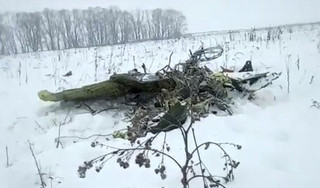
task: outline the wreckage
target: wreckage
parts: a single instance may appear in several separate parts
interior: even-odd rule
[[[201,66],[201,63],[213,60],[221,56],[223,52],[222,47],[218,46],[204,49],[204,47],[192,54],[190,50],[190,59],[182,63],[178,63],[172,67],[170,66],[171,56],[168,65],[153,74],[144,72],[144,73],[139,72],[135,69],[125,74],[115,74],[111,76],[109,80],[79,88],[67,90],[56,93],[52,93],[46,90],[41,91],[37,94],[42,101],[69,101],[80,102],[96,100],[113,100],[120,97],[124,98],[123,104],[130,106],[132,110],[126,113],[131,123],[125,136],[120,137],[128,137],[132,142],[138,137],[145,136],[148,132],[155,134],[159,132],[172,130],[183,125],[190,114],[197,119],[204,117],[211,113],[215,114],[219,111],[225,112],[230,115],[233,113],[231,107],[232,101],[231,92],[237,92],[251,100],[255,92],[268,86],[282,74],[266,72],[254,74],[251,61],[247,61],[241,70],[234,71],[221,66],[222,70],[218,72],[214,72],[205,66]]]

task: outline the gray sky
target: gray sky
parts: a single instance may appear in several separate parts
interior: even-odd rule
[[[0,12],[11,11],[37,11],[45,9],[43,8],[60,9],[66,9],[94,7],[95,6],[108,7],[112,5],[117,6],[122,9],[130,10],[139,8],[143,9],[162,8],[172,8],[183,11],[187,18],[188,24],[189,32],[195,32],[219,30],[234,29],[268,26],[291,23],[310,22],[320,21],[320,0],[0,0]]]

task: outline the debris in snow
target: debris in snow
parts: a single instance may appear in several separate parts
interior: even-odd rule
[[[320,102],[316,101],[317,100],[312,100],[312,104],[311,107],[314,107],[320,109]]]
[[[68,72],[62,76],[66,77],[71,76],[72,75],[72,71],[70,71]]]
[[[267,72],[259,73],[254,73],[251,61],[247,61],[238,73],[227,71],[225,67],[222,72],[214,72],[205,66],[201,66],[200,63],[213,60],[221,56],[223,52],[222,46],[215,46],[217,47],[202,48],[192,53],[190,50],[190,58],[183,63],[179,63],[172,67],[170,65],[170,60],[168,65],[158,71],[154,74],[147,74],[144,66],[144,74],[135,69],[125,74],[116,74],[106,81],[76,89],[67,90],[57,93],[52,93],[45,90],[38,93],[40,98],[45,101],[83,101],[99,99],[105,99],[110,100],[121,97],[125,98],[124,105],[129,104],[133,107],[132,112],[125,113],[132,125],[128,129],[128,138],[133,142],[139,137],[145,136],[148,132],[155,134],[162,131],[166,132],[179,127],[183,125],[187,118],[188,109],[189,104],[199,121],[201,117],[205,117],[216,108],[220,111],[232,115],[232,100],[229,93],[234,92],[241,93],[241,96],[248,96],[249,100],[255,92],[266,87],[281,75],[281,73],[271,73]],[[164,115],[159,117],[159,114],[164,112]],[[116,136],[121,137],[125,138],[125,136]]]

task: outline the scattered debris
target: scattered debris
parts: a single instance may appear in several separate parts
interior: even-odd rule
[[[316,101],[317,100],[312,100],[312,104],[311,107],[314,107],[320,109],[320,102]]]
[[[68,72],[62,76],[66,77],[71,76],[72,75],[72,71],[70,71]]]
[[[128,131],[125,136],[123,133],[113,135],[117,138],[127,138],[133,142],[139,137],[143,137],[149,132],[155,134],[162,131],[166,132],[182,126],[186,120],[191,106],[193,114],[199,120],[211,113],[217,114],[219,111],[228,115],[234,114],[231,107],[233,103],[230,93],[237,92],[242,94],[238,96],[247,96],[249,100],[255,92],[268,86],[282,74],[265,72],[259,73],[253,73],[252,61],[247,61],[243,67],[237,72],[223,67],[221,72],[214,72],[207,67],[201,65],[201,62],[211,61],[221,56],[223,52],[222,47],[218,46],[204,49],[204,47],[193,53],[190,50],[190,58],[186,61],[175,65],[171,68],[170,63],[155,73],[156,74],[147,73],[144,67],[144,74],[135,69],[125,74],[114,74],[109,80],[80,88],[63,91],[55,94],[45,90],[38,92],[40,99],[47,101],[73,101],[80,102],[99,99],[112,100],[120,97],[124,98],[122,104],[132,108],[124,114],[132,125],[128,127]],[[91,109],[92,114],[96,114],[97,110]]]

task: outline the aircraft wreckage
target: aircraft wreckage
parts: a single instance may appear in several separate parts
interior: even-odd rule
[[[205,66],[201,66],[202,62],[211,61],[221,56],[224,48],[218,47],[202,48],[190,54],[190,58],[182,63],[170,66],[171,57],[168,65],[153,74],[147,73],[144,67],[144,73],[140,72],[136,69],[124,74],[115,74],[111,76],[109,80],[77,88],[54,93],[44,90],[38,93],[39,98],[44,101],[66,101],[81,102],[97,100],[114,100],[120,97],[124,99],[121,103],[128,106],[133,109],[128,114],[131,124],[128,128],[125,136],[133,141],[138,137],[144,136],[149,132],[155,134],[163,131],[165,132],[182,126],[185,122],[191,111],[194,118],[199,119],[217,111],[225,112],[230,115],[233,113],[231,108],[232,100],[231,93],[236,93],[248,99],[252,99],[255,92],[268,86],[281,75],[281,73],[273,72],[254,73],[251,61],[247,61],[243,67],[238,71],[231,70],[226,67],[221,67],[221,71],[214,72]]]

